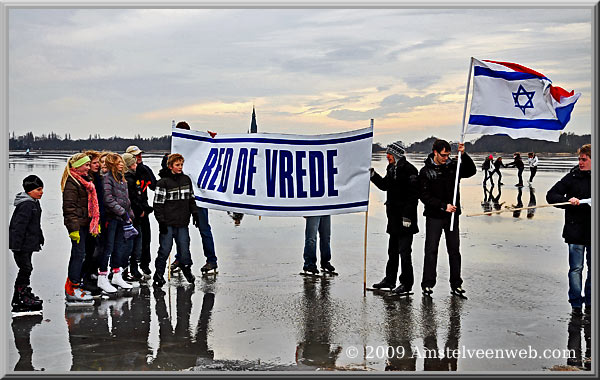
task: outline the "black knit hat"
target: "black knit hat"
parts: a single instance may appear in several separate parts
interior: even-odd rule
[[[393,155],[396,160],[397,161],[400,157],[404,156],[405,152],[402,146],[401,145],[401,141],[398,141],[391,144],[387,147],[386,153]]]
[[[35,175],[30,175],[23,179],[23,187],[25,191],[27,193],[40,187],[44,188],[43,187],[43,183],[41,179]]]

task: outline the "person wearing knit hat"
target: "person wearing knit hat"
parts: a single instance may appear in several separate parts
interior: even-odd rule
[[[148,188],[153,191],[155,191],[157,180],[151,168],[143,163],[143,151],[137,146],[133,145],[126,148],[126,153],[131,154],[135,157],[137,163],[136,172],[136,176],[140,183],[140,187],[142,191],[141,195],[145,202],[148,203]],[[148,210],[139,221],[139,226],[142,237],[142,252],[140,262],[140,267],[146,276],[150,276],[151,272],[150,268],[151,256],[150,248],[151,238],[151,230],[150,226],[149,215],[152,211],[152,207],[149,206]],[[126,162],[126,167],[131,166]]]
[[[135,168],[131,169],[131,167],[135,164],[137,168],[137,162],[136,158],[133,154],[129,153],[124,153],[122,156],[123,159],[126,167],[128,169],[135,170]]]
[[[43,181],[35,175],[29,175],[23,181],[24,192],[17,194],[14,203],[15,208],[9,224],[9,247],[13,252],[14,259],[19,269],[14,285],[14,292],[12,302],[13,317],[28,314],[42,314],[42,305],[43,301],[33,294],[30,284],[30,279],[32,271],[32,253],[40,250],[44,243],[44,238],[41,226],[41,208],[39,200],[43,194]]]
[[[410,296],[414,280],[411,254],[412,250],[413,235],[418,232],[417,219],[418,193],[418,171],[404,156],[405,152],[400,141],[389,144],[386,153],[388,164],[385,177],[382,177],[371,167],[371,180],[379,189],[387,192],[385,205],[388,223],[386,231],[389,235],[388,252],[388,258],[385,277],[382,281],[373,285],[374,289],[388,288],[398,295]],[[401,271],[399,278],[399,286],[395,288],[399,263]]]
[[[482,170],[484,173],[484,179],[483,183],[485,187],[488,178],[489,179],[493,187],[494,183],[490,171],[492,167],[493,159],[493,155],[488,155],[490,156],[486,157],[482,165]]]

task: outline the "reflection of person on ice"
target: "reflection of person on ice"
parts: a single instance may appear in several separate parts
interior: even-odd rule
[[[461,212],[459,190],[456,196],[456,205],[452,205],[458,160],[450,159],[451,147],[447,141],[438,139],[433,143],[432,152],[425,161],[425,165],[419,172],[420,198],[425,205],[424,216],[426,216],[426,228],[425,255],[423,267],[423,276],[421,284],[424,295],[431,295],[436,282],[437,272],[436,272],[439,242],[443,231],[445,235],[450,267],[450,286],[454,294],[462,295],[464,291],[461,287],[463,281],[461,277],[461,257],[459,247],[459,216]],[[459,172],[459,178],[468,178],[476,174],[477,169],[472,159],[464,150],[464,144],[460,143],[457,151],[462,152],[462,162]],[[451,216],[455,218],[454,229],[450,231]]]
[[[386,267],[386,275],[382,281],[372,286],[376,289],[395,287],[399,261],[401,266],[401,273],[399,277],[399,286],[392,292],[402,295],[410,292],[414,283],[414,279],[411,254],[412,250],[413,235],[418,232],[417,217],[418,195],[418,170],[404,157],[404,150],[398,142],[388,145],[386,154],[389,164],[386,169],[386,174],[383,178],[372,169],[371,174],[371,181],[380,189],[387,192],[386,204],[386,213],[388,221],[386,231],[389,235],[388,254],[388,261]]]
[[[43,301],[33,294],[30,284],[30,279],[33,268],[32,263],[32,253],[40,250],[44,243],[44,238],[41,226],[41,207],[39,201],[43,194],[43,181],[35,175],[29,175],[23,181],[24,192],[17,193],[14,203],[15,208],[9,224],[9,247],[13,252],[15,261],[19,269],[15,282],[12,303],[12,313],[24,313],[41,312]]]
[[[569,289],[568,293],[573,315],[580,316],[582,312],[582,305],[585,304],[585,311],[588,315],[591,310],[591,273],[590,269],[591,263],[591,206],[580,202],[591,197],[591,145],[587,144],[578,149],[579,163],[547,192],[546,199],[548,203],[570,202],[570,205],[556,206],[565,209],[565,223],[562,235],[569,248]],[[587,263],[587,274],[584,291],[584,297],[582,297],[582,274],[584,266],[584,258]]]

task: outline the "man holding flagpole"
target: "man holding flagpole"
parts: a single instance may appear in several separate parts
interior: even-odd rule
[[[424,212],[426,219],[425,257],[423,267],[423,276],[421,284],[423,295],[430,296],[436,283],[437,272],[436,274],[439,241],[444,231],[450,267],[450,285],[453,293],[462,296],[466,292],[462,289],[460,244],[459,237],[458,216],[461,212],[460,203],[460,196],[457,191],[456,204],[453,204],[454,185],[457,169],[459,170],[459,179],[468,178],[476,174],[477,169],[473,161],[465,151],[464,144],[460,143],[458,147],[459,154],[462,154],[462,164],[458,169],[458,161],[450,158],[451,150],[450,144],[444,140],[439,139],[434,142],[431,153],[425,161],[425,166],[420,170],[419,175],[420,198],[425,207]],[[451,217],[454,217],[454,228],[450,229]]]

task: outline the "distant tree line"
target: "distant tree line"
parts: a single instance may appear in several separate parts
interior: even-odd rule
[[[169,151],[171,146],[171,135],[159,137],[142,138],[139,134],[133,138],[124,138],[116,136],[102,139],[99,134],[89,135],[89,139],[82,139],[72,140],[69,133],[65,134],[64,138],[52,132],[47,135],[34,136],[33,132],[29,132],[22,136],[15,136],[14,131],[9,138],[9,149],[13,151],[24,151],[28,149],[32,151],[80,151],[89,149],[122,152],[130,145],[136,145],[146,151]],[[584,144],[591,143],[591,134],[579,135],[572,133],[562,133],[559,142],[550,142],[525,138],[513,139],[505,135],[486,135],[481,137],[473,142],[466,142],[465,147],[468,152],[479,153],[499,153],[528,152],[532,151],[542,153],[573,153]],[[413,143],[409,145],[401,142],[408,153],[421,153],[430,152],[432,145],[436,138],[432,136],[422,141]],[[379,143],[373,143],[372,152],[385,152],[386,146]],[[457,143],[453,142],[452,146],[455,151]]]

